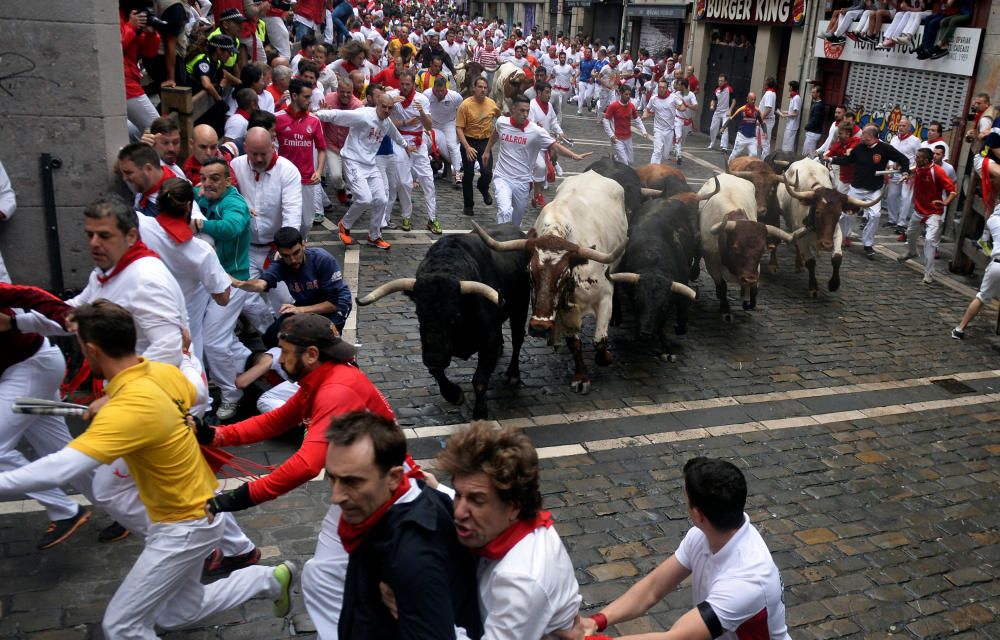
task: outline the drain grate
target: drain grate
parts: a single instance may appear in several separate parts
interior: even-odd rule
[[[949,393],[956,395],[974,393],[976,393],[976,390],[970,386],[953,378],[945,378],[941,379],[933,380],[932,383],[940,387]]]

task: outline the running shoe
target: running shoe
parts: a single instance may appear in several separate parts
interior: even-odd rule
[[[274,568],[273,575],[280,587],[279,597],[273,601],[273,613],[276,617],[283,618],[289,614],[291,609],[291,588],[298,570],[296,564],[290,561],[286,561]]]
[[[130,534],[129,530],[117,522],[114,522],[99,532],[98,541],[100,543],[109,543],[121,540],[129,536]]]
[[[344,205],[349,204],[349,198],[347,193],[345,189],[341,189],[337,191],[337,198],[340,203]]]
[[[345,227],[342,221],[338,223],[339,236],[341,240],[344,245],[351,245],[353,241],[350,234],[350,229]]]
[[[966,336],[966,332],[957,328],[952,328],[951,335],[952,338],[958,340],[963,340]]]
[[[216,416],[220,421],[224,421],[232,419],[235,416],[239,406],[239,402],[228,402],[222,401],[216,412]]]
[[[401,228],[404,232],[408,232],[412,230],[412,221],[408,218],[404,218],[402,221]]]
[[[69,518],[53,521],[50,522],[46,531],[39,540],[37,547],[38,550],[45,550],[54,547],[67,539],[74,533],[89,519],[91,512],[83,507],[78,505],[76,514]]]
[[[389,250],[391,247],[391,245],[381,237],[374,239],[373,240],[369,235],[367,239],[367,244],[376,248],[384,250]]]
[[[429,231],[437,235],[442,234],[442,229],[439,221],[435,220],[429,220],[426,226]]]

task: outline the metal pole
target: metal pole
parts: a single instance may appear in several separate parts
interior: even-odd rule
[[[48,244],[49,261],[52,280],[52,289],[60,293],[65,288],[62,268],[54,188],[53,171],[61,168],[62,164],[60,159],[48,153],[42,153],[40,157],[41,165],[43,205],[45,210],[46,232]]]

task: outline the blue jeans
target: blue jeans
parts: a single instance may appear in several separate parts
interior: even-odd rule
[[[353,16],[353,9],[349,2],[343,1],[332,10],[332,23],[336,32],[336,41],[338,45],[350,38],[350,33],[346,26],[346,21]]]
[[[307,33],[314,33],[314,30],[309,27],[298,21],[293,21],[293,38],[296,42],[301,41],[302,37]]]
[[[938,33],[940,28],[940,24],[945,16],[939,13],[935,13],[923,19],[922,24],[924,27],[923,38],[921,44],[921,48],[928,51],[935,45]]]

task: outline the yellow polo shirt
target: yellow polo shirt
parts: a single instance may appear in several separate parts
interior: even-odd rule
[[[184,414],[195,400],[195,388],[175,366],[141,359],[140,363],[120,372],[111,379],[105,390],[110,399],[98,413],[86,431],[67,445],[107,465],[121,456],[126,462],[152,522],[175,522],[205,518],[205,502],[213,496],[217,481],[202,455],[194,434],[184,421]]]
[[[482,103],[477,102],[472,96],[464,100],[459,107],[456,114],[456,126],[463,129],[466,138],[489,139],[493,132],[496,119],[500,116],[500,110],[497,104],[489,97],[484,98]]]

